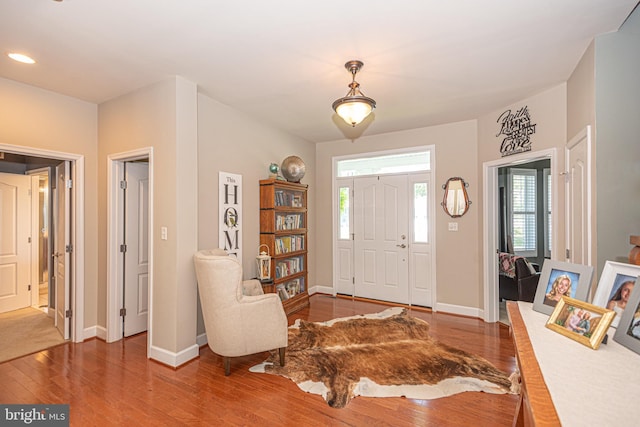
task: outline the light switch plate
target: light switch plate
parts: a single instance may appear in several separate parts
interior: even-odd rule
[[[456,222],[449,222],[448,225],[448,230],[451,231],[458,231],[458,223]]]

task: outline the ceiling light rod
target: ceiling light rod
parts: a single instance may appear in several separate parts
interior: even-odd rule
[[[362,122],[373,110],[376,106],[376,102],[371,98],[365,96],[359,89],[360,84],[356,82],[355,77],[363,66],[363,62],[358,60],[351,60],[346,63],[345,67],[352,75],[352,81],[348,86],[350,89],[347,95],[334,101],[332,107],[336,112],[345,122],[353,127]]]

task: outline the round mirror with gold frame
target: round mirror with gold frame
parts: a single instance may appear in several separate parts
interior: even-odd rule
[[[471,203],[468,197],[466,189],[469,185],[460,177],[452,177],[447,180],[446,184],[443,185],[444,193],[443,201],[441,204],[448,215],[454,218],[463,216],[468,210]]]

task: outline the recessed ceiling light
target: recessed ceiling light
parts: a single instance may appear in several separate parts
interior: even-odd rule
[[[18,53],[9,53],[8,56],[12,59],[19,62],[29,64],[35,64],[36,61],[30,57],[26,55]]]

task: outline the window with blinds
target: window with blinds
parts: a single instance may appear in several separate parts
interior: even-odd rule
[[[511,199],[510,208],[510,222],[513,245],[514,252],[520,255],[532,257],[537,256],[536,217],[536,169],[520,169],[512,168],[509,173],[510,195]]]

